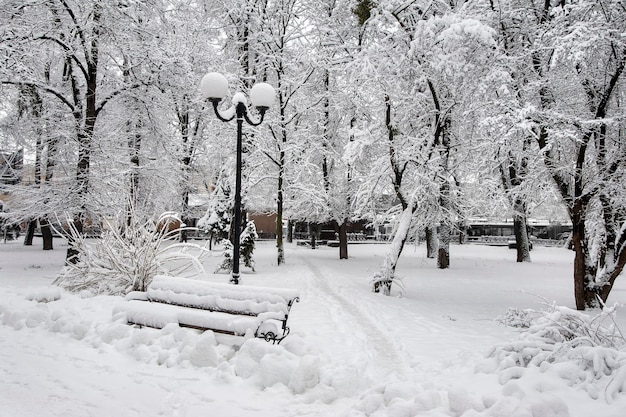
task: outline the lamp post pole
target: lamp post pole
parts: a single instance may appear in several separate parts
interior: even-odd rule
[[[242,142],[244,114],[247,110],[243,103],[237,103],[236,108],[237,138],[236,151],[236,167],[235,190],[234,215],[233,246],[233,264],[231,282],[238,285],[240,273],[239,269],[240,257],[240,245],[241,223],[241,181],[242,159]]]
[[[252,119],[249,114],[246,96],[242,93],[236,93],[232,98],[232,107],[222,113],[219,108],[219,104],[226,96],[228,89],[228,83],[225,77],[218,73],[208,73],[202,78],[200,86],[203,96],[211,102],[217,118],[224,122],[228,122],[236,118],[237,125],[235,199],[234,205],[233,256],[231,283],[238,284],[240,275],[239,267],[240,261],[241,212],[241,185],[243,124],[245,120],[250,126],[258,126],[263,122],[266,111],[274,103],[275,91],[269,84],[263,83],[255,84],[250,91],[250,102],[257,110],[259,114],[258,120]]]

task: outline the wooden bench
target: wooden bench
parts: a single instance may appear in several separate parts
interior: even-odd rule
[[[251,332],[254,336],[279,344],[290,332],[287,322],[290,310],[294,302],[299,301],[299,294],[297,290],[215,283],[183,278],[163,276],[156,276],[145,292],[132,292],[127,295],[125,301],[115,307],[113,314],[125,313],[127,323],[157,328],[162,328],[171,323],[176,323],[180,326],[239,336],[245,336]]]

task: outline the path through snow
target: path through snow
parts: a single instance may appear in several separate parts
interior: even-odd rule
[[[336,326],[336,337],[340,340],[349,341],[360,340],[360,346],[355,346],[351,348],[360,350],[359,354],[366,352],[370,360],[367,364],[362,364],[363,368],[367,367],[369,375],[374,381],[380,381],[384,379],[406,380],[408,365],[404,358],[393,343],[392,335],[381,327],[381,323],[374,320],[370,317],[371,312],[365,311],[358,303],[358,298],[349,299],[340,293],[338,288],[330,283],[330,277],[334,275],[332,270],[314,264],[303,256],[297,258],[307,266],[310,272],[307,276],[307,295],[323,299],[326,303],[327,313]]]

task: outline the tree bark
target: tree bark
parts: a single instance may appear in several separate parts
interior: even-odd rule
[[[284,245],[283,226],[282,228],[283,218],[283,206],[284,202],[283,191],[283,182],[282,169],[279,169],[278,188],[277,199],[277,203],[276,232],[277,260],[277,266],[285,263]]]
[[[448,178],[449,172],[450,137],[451,123],[450,118],[446,116],[441,122],[441,127],[439,137],[434,139],[437,144],[441,138],[440,147],[441,165],[443,177],[441,178],[439,202],[441,214],[441,224],[439,233],[438,266],[439,269],[448,269],[450,265],[451,216],[452,210],[452,204],[450,192],[450,183]]]
[[[338,225],[339,249],[339,259],[348,259],[348,242],[347,231],[348,225],[345,219],[342,224]]]
[[[84,105],[84,117],[81,111],[74,111],[78,143],[78,160],[76,168],[76,194],[79,204],[78,212],[73,217],[74,233],[83,234],[84,224],[87,217],[87,202],[89,187],[90,163],[95,127],[98,114],[96,103],[96,98],[98,78],[99,46],[101,10],[102,5],[95,1],[90,18],[89,26],[90,34],[90,41],[82,46],[86,64],[85,80],[86,90],[85,96],[81,96],[78,82],[73,74],[70,77],[75,105],[80,109]],[[74,237],[71,231],[68,235],[68,248],[66,256],[66,263],[78,263],[78,254]],[[68,59],[70,71],[74,64],[72,60]],[[68,13],[73,13],[65,3]]]
[[[39,219],[39,220],[43,243],[43,250],[53,250],[53,234],[47,217],[45,216]]]
[[[575,204],[571,217],[572,221],[572,242],[575,253],[574,266],[574,293],[577,310],[583,310],[597,306],[595,297],[595,293],[591,288],[592,278],[595,274],[585,260],[588,250],[586,247],[587,243],[585,229],[584,212],[580,204]]]
[[[33,219],[28,222],[24,239],[24,245],[27,246],[32,246],[35,229],[36,229],[37,221],[36,219]]]
[[[516,245],[517,262],[530,262],[530,244],[529,240],[527,224],[527,220],[524,215],[516,214],[514,217],[514,233],[515,237]]]
[[[386,295],[390,295],[391,287],[395,278],[395,272],[398,260],[408,237],[409,232],[412,219],[417,206],[415,199],[411,199],[407,206],[403,211],[395,234],[391,244],[383,262],[382,268],[374,277],[374,282],[372,290],[377,293],[381,292]]]
[[[309,225],[310,240],[310,244],[312,249],[316,249],[316,242],[318,230],[317,224],[313,222],[310,222]]]
[[[285,106],[285,99],[282,92],[279,92],[280,122],[280,130],[278,148],[279,148],[278,165],[277,194],[277,209],[276,232],[277,260],[277,265],[281,265],[285,263],[285,256],[283,230],[282,226],[284,210],[284,188],[286,159],[287,133]],[[282,78],[282,73],[278,76]],[[279,89],[280,87],[280,79],[279,81]]]
[[[38,189],[41,183],[42,165],[43,130],[41,124],[41,119],[43,108],[43,103],[40,95],[38,91],[35,87],[23,87],[23,91],[22,93],[30,103],[30,111],[35,123],[35,134],[36,138],[35,151],[35,167],[34,179],[35,185]],[[28,222],[27,228],[24,240],[24,245],[28,246],[32,246],[34,234],[37,224],[37,219],[30,219]]]
[[[431,226],[425,228],[426,241],[427,253],[427,258],[431,259],[435,258],[438,251],[438,238],[436,228]]]
[[[287,242],[289,243],[293,243],[293,229],[294,225],[292,220],[290,218],[287,223],[288,224],[287,237]]]
[[[440,226],[437,265],[439,269],[447,269],[450,265],[450,252],[451,230],[449,219],[443,218]],[[440,203],[442,211],[444,215],[450,212],[451,207],[449,195],[449,184],[445,181],[442,185],[440,190],[441,194]]]

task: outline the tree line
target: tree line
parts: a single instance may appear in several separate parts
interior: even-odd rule
[[[176,210],[184,223],[190,221],[190,197],[209,193],[214,206],[230,201],[234,170],[234,131],[215,118],[197,90],[201,76],[211,70],[226,74],[233,92],[248,91],[255,82],[269,82],[277,91],[276,103],[263,125],[245,130],[244,147],[244,202],[246,209],[277,213],[277,264],[285,263],[282,221],[332,222],[340,238],[339,257],[348,258],[347,225],[357,219],[396,222],[394,238],[375,281],[377,290],[389,292],[403,247],[414,233],[426,233],[428,253],[442,269],[450,266],[450,236],[472,217],[496,214],[514,219],[518,262],[530,261],[526,219],[558,203],[572,223],[575,305],[581,310],[604,302],[626,262],[624,102],[623,73],[626,62],[626,8],[618,0],[474,0],[320,0],[207,0],[203,1],[171,0],[5,0],[0,7],[0,137],[3,147],[24,147],[34,165],[31,184],[11,187],[11,216],[41,227],[48,250],[52,248],[49,224],[63,220],[79,233],[99,219],[116,217],[120,227],[139,214],[145,218]],[[77,260],[70,243],[67,262]]]

